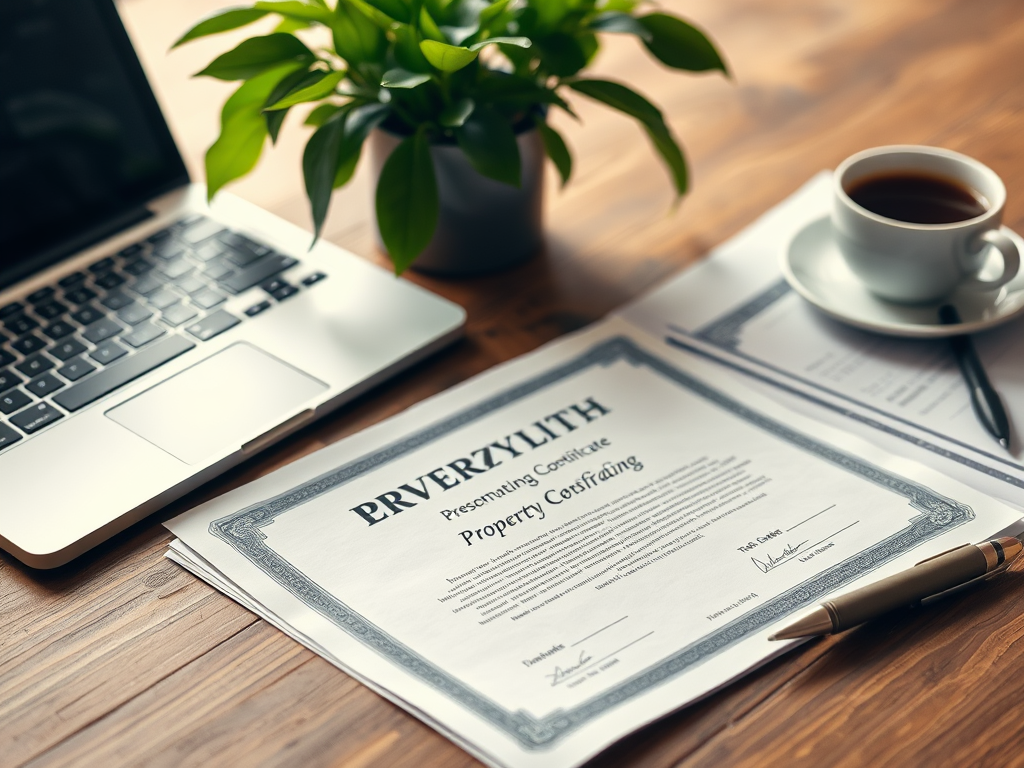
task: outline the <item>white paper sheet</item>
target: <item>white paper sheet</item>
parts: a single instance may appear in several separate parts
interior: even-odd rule
[[[771,630],[829,594],[892,573],[932,554],[1012,524],[1020,515],[982,494],[855,438],[794,414],[746,389],[732,374],[613,319],[492,370],[395,417],[168,522],[179,539],[169,556],[487,761],[500,766],[574,766],[635,729],[726,684],[791,645],[767,642]]]
[[[909,456],[1018,506],[1024,505],[1024,441],[1015,434],[1011,456],[976,422],[968,392],[946,341],[891,338],[850,328],[822,315],[787,286],[778,265],[781,251],[798,229],[830,211],[831,173],[822,173],[739,235],[713,251],[709,257],[616,314],[666,340],[703,353],[753,377],[747,382],[771,398],[820,420],[854,432],[895,453]],[[975,336],[979,354],[1014,424],[1024,424],[1024,323],[1022,319]]]

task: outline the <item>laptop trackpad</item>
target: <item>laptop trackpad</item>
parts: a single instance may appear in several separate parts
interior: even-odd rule
[[[219,457],[239,449],[245,443],[265,433],[296,413],[301,406],[326,389],[326,384],[246,343],[237,343],[202,361],[107,412],[108,417],[188,464]]]

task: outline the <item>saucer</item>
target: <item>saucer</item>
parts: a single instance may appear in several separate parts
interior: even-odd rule
[[[973,333],[997,326],[1024,313],[1024,272],[1020,273],[1009,283],[996,291],[984,292],[958,290],[938,301],[923,304],[903,305],[883,300],[870,293],[848,267],[833,239],[830,219],[826,216],[815,220],[801,228],[784,249],[781,258],[781,268],[790,286],[805,299],[829,316],[848,325],[882,334],[905,337],[934,338]],[[938,310],[944,304],[954,304],[963,322],[953,325],[941,325],[938,318]],[[1024,258],[1024,240],[1006,226],[1001,230],[1012,238]]]

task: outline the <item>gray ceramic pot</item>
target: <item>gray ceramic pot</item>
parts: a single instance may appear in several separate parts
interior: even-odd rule
[[[431,150],[438,186],[440,207],[438,225],[431,242],[411,267],[425,273],[448,276],[469,276],[502,270],[522,263],[538,252],[542,244],[542,208],[545,152],[539,132],[534,128],[517,135],[521,162],[521,185],[518,189],[482,176],[472,166],[462,151],[455,144],[433,145]],[[397,135],[377,129],[369,137],[370,157],[376,179],[388,156],[402,139]]]

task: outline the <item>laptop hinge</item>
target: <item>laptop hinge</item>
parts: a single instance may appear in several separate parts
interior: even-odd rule
[[[59,261],[102,241],[153,216],[153,212],[143,205],[121,213],[44,252],[38,254],[0,273],[0,290],[48,267]]]

